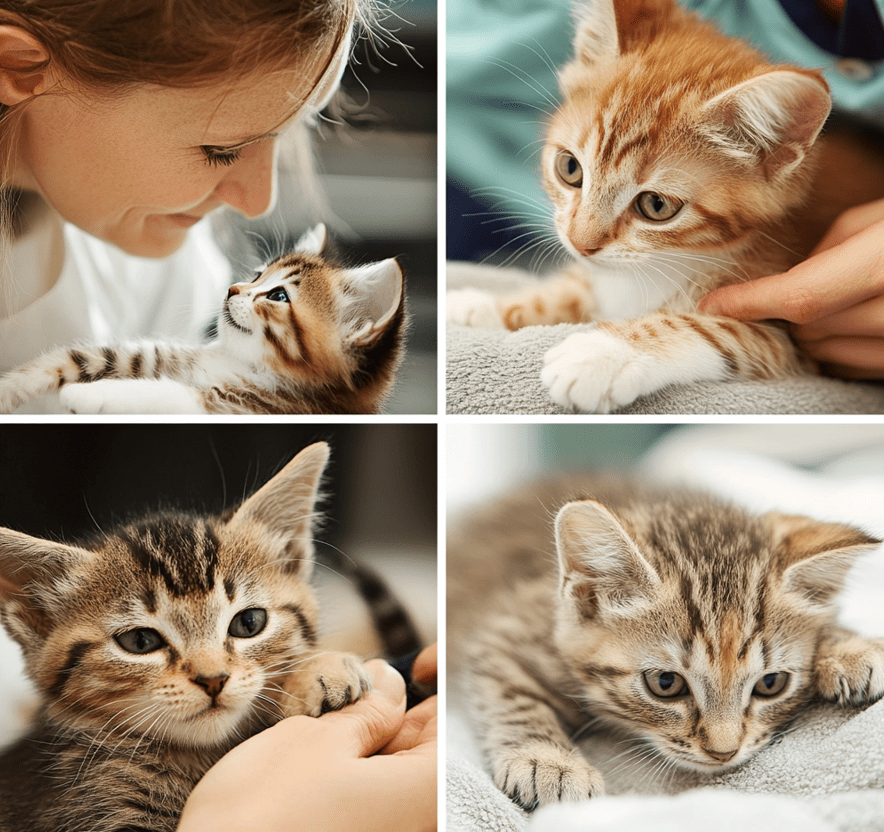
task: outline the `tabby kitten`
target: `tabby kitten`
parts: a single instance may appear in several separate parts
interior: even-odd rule
[[[619,482],[574,480],[541,483],[486,508],[450,532],[448,556],[448,655],[497,787],[523,808],[602,795],[603,775],[578,752],[570,738],[596,722],[629,732],[671,764],[709,774],[735,768],[777,738],[779,732],[816,698],[857,706],[884,696],[884,640],[863,638],[836,625],[834,600],[854,559],[880,542],[852,527],[775,513],[756,516],[706,495],[688,492],[657,492]],[[548,525],[556,509],[554,536]]]
[[[524,290],[497,296],[474,288],[448,293],[448,318],[458,324],[516,329],[530,325],[600,321],[593,331],[573,334],[547,353],[541,379],[556,404],[579,411],[608,412],[668,385],[735,378],[766,379],[817,372],[814,362],[797,352],[785,329],[776,325],[736,321],[697,313],[697,300],[716,287],[786,270],[806,257],[834,219],[848,207],[884,196],[884,153],[848,134],[818,137],[831,108],[829,90],[819,71],[774,65],[747,44],[726,36],[672,0],[584,0],[576,11],[575,58],[559,71],[562,103],[550,119],[542,159],[543,184],[553,203],[557,234],[574,261],[560,274]]]
[[[358,700],[371,686],[361,662],[353,655],[319,649],[316,600],[308,582],[313,561],[313,532],[317,492],[329,447],[320,442],[307,448],[237,509],[218,519],[180,513],[159,514],[132,522],[88,542],[71,546],[0,528],[0,621],[23,650],[27,672],[41,696],[40,712],[30,733],[0,756],[0,832],[172,832],[191,789],[212,764],[237,743],[288,715],[319,715]],[[416,647],[414,631],[400,605],[373,583],[372,612],[389,648],[397,653]]]
[[[352,414],[378,412],[391,391],[401,357],[406,317],[402,272],[394,259],[348,270],[321,256],[327,238],[321,225],[301,237],[294,252],[275,259],[251,281],[231,286],[218,318],[218,338],[206,345],[192,346],[158,342],[133,342],[111,347],[60,348],[0,377],[0,412],[10,413],[40,394],[60,390],[62,406],[74,413]]]

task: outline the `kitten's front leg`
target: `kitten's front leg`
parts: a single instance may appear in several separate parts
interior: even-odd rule
[[[672,385],[688,384],[703,381],[722,381],[730,378],[767,379],[799,375],[810,371],[811,363],[800,356],[785,331],[774,326],[732,320],[697,314],[675,314],[657,313],[629,321],[600,323],[593,331],[572,334],[545,355],[541,381],[547,387],[554,402],[570,410],[592,413],[606,413],[631,403],[640,397]]]
[[[303,715],[318,716],[325,713],[338,710],[357,701],[371,690],[371,681],[363,664],[355,655],[329,651],[301,662],[284,685],[285,698],[283,704],[285,716]]]
[[[866,638],[846,629],[839,628],[821,641],[815,664],[815,681],[818,693],[822,698],[844,705],[861,705],[876,701],[884,695],[884,640]]]
[[[63,386],[59,394],[62,407],[69,413],[82,414],[206,414],[199,394],[187,386],[172,380],[132,379],[103,379],[92,382],[69,384]]]
[[[565,273],[552,278],[539,281],[522,289],[498,294],[474,288],[449,291],[447,295],[447,322],[473,327],[517,330],[527,326],[591,321],[594,307],[592,294],[588,284],[580,275]]]
[[[554,695],[543,683],[505,655],[495,654],[471,663],[471,672],[467,674],[472,713],[495,784],[512,800],[528,811],[549,803],[578,801],[602,795],[605,787],[601,773],[589,763],[573,745],[561,727]]]

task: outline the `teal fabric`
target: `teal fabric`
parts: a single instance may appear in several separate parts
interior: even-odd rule
[[[571,0],[449,0],[447,7],[447,174],[475,196],[531,221],[549,215],[548,202],[539,184],[538,155],[542,142],[544,114],[550,111],[558,94],[554,68],[568,60],[571,54]],[[869,80],[851,80],[837,71],[837,58],[821,50],[794,25],[776,0],[681,0],[685,5],[714,20],[726,33],[746,38],[775,60],[822,69],[831,87],[836,108],[884,129],[884,62],[868,65],[873,74]],[[884,0],[874,0],[883,18]]]

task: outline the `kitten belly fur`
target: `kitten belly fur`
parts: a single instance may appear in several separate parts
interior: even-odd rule
[[[757,517],[699,493],[659,493],[622,482],[573,479],[538,483],[451,526],[448,553],[448,648],[452,698],[467,708],[496,785],[523,807],[591,797],[604,791],[601,773],[575,749],[571,736],[604,724],[636,737],[636,755],[653,749],[665,762],[711,774],[739,765],[772,741],[814,699],[867,704],[884,694],[884,640],[864,638],[835,626],[833,599],[851,559],[877,542],[855,528],[774,514]]]

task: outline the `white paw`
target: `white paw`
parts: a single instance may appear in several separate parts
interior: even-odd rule
[[[104,379],[93,382],[64,385],[60,392],[61,405],[68,412],[78,414],[114,414],[121,415],[186,413],[190,414],[207,412],[201,406],[196,393],[186,386],[171,380],[131,379]]]
[[[446,304],[447,322],[472,327],[503,329],[505,325],[496,305],[495,296],[487,292],[472,288],[448,291]]]
[[[563,342],[546,353],[541,378],[554,402],[570,410],[589,413],[606,413],[631,403],[637,398],[655,389],[652,359],[647,353],[642,353],[623,340],[600,330],[571,334]]]
[[[118,408],[119,402],[114,401],[113,391],[107,389],[102,382],[94,382],[90,383],[78,383],[65,385],[60,391],[60,400],[62,408],[69,413],[78,414],[126,413],[127,411]]]

